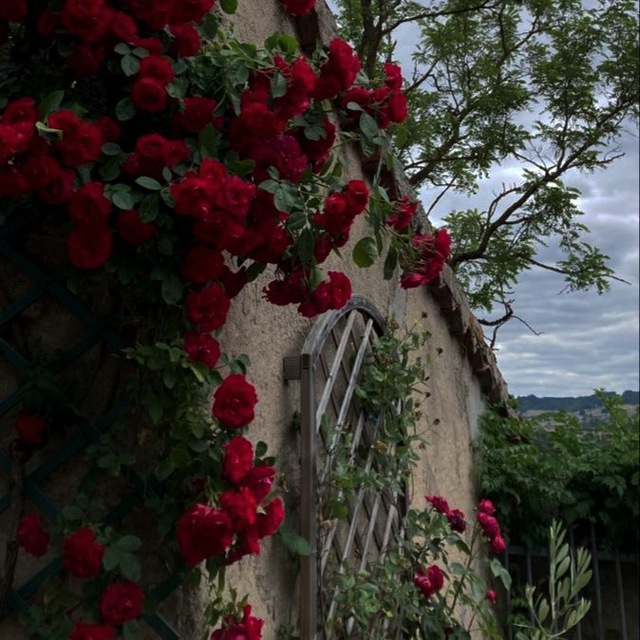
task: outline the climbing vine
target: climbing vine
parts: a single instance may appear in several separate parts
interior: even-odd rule
[[[18,0],[0,7],[0,40],[8,61],[0,70],[0,223],[25,226],[29,233],[54,229],[65,249],[67,282],[72,291],[103,288],[119,300],[122,332],[129,346],[119,352],[131,372],[127,411],[115,429],[88,449],[91,463],[74,502],[64,509],[59,523],[46,522],[37,512],[22,513],[14,537],[22,551],[39,558],[53,545],[62,551],[62,572],[49,583],[46,594],[23,618],[31,632],[46,639],[139,638],[139,617],[157,607],[140,554],[144,540],[106,517],[114,507],[101,483],[136,476],[145,486],[142,514],[152,516],[157,528],[156,549],[164,564],[181,579],[204,577],[213,592],[206,619],[213,640],[261,637],[262,621],[253,616],[250,604],[225,587],[225,568],[249,554],[259,554],[262,541],[277,532],[284,518],[283,500],[277,495],[275,462],[262,442],[253,445],[247,437],[258,400],[246,355],[227,353],[219,340],[234,298],[268,268],[263,297],[274,305],[294,305],[305,318],[342,307],[352,294],[347,275],[321,267],[328,257],[346,245],[355,221],[364,216],[371,231],[355,245],[351,258],[363,268],[385,255],[385,277],[392,277],[400,267],[402,287],[424,285],[439,274],[450,249],[446,230],[417,235],[411,224],[417,205],[406,198],[395,201],[378,181],[345,180],[339,147],[351,143],[381,168],[391,162],[385,128],[407,117],[399,66],[386,64],[384,85],[368,89],[358,58],[347,43],[337,38],[307,59],[290,36],[273,35],[261,50],[221,28],[213,0],[147,2],[140,0]],[[53,438],[51,397],[44,393],[27,398],[14,417],[16,458],[20,465]],[[313,2],[285,1],[283,7],[298,16],[312,9]],[[221,0],[220,10],[233,14],[236,2]]]

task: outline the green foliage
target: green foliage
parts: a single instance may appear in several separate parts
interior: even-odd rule
[[[369,78],[377,75],[377,63],[398,57],[397,45],[413,36],[413,72],[407,83],[409,118],[393,130],[394,149],[415,187],[425,187],[433,199],[424,205],[429,212],[436,210],[442,194],[451,189],[472,197],[499,166],[507,164],[520,167],[482,209],[472,206],[462,211],[438,211],[449,227],[453,241],[451,261],[475,308],[488,313],[509,303],[520,274],[529,269],[546,269],[563,277],[568,291],[594,289],[600,294],[608,289],[613,274],[606,255],[588,241],[588,229],[581,220],[578,190],[568,183],[577,171],[589,173],[606,168],[621,155],[616,147],[625,127],[637,123],[640,100],[638,68],[638,36],[636,6],[629,0],[600,0],[594,4],[575,0],[526,0],[522,2],[473,0],[400,0],[390,3],[361,0],[338,0],[341,34],[354,43]],[[555,248],[555,257],[545,264],[536,255],[546,246]],[[411,35],[401,29],[412,24]]]
[[[507,419],[491,413],[485,418],[476,447],[479,454],[477,467],[483,494],[494,501],[504,527],[512,543],[524,543],[536,546],[541,545],[551,520],[556,518],[576,528],[577,539],[588,531],[590,524],[594,525],[599,547],[607,550],[630,551],[637,549],[640,528],[638,499],[639,471],[639,414],[630,415],[623,409],[620,397],[597,393],[607,412],[607,418],[592,428],[583,429],[576,416],[560,412],[554,416],[554,424],[550,427],[541,419]]]
[[[515,635],[516,640],[547,640],[564,637],[567,632],[578,624],[589,611],[590,602],[581,597],[578,601],[578,594],[590,581],[593,572],[588,568],[592,558],[586,549],[578,548],[574,554],[565,540],[566,530],[555,520],[549,528],[549,568],[548,595],[541,594],[536,595],[538,588],[531,585],[525,586],[525,597],[528,608],[533,615],[533,623],[516,622],[515,626],[520,628]]]

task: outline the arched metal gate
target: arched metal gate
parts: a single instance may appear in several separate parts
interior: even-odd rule
[[[406,510],[405,495],[387,491],[377,491],[361,486],[350,492],[343,491],[335,478],[346,465],[366,474],[377,464],[374,454],[380,427],[377,417],[368,414],[355,393],[365,364],[377,339],[385,333],[385,324],[380,312],[365,297],[355,296],[342,310],[326,313],[315,322],[299,357],[286,358],[284,377],[301,381],[301,535],[310,542],[312,554],[301,561],[301,602],[300,633],[303,640],[356,637],[350,619],[336,621],[336,591],[331,579],[333,572],[357,572],[384,556],[390,542],[401,533]],[[331,627],[341,631],[325,631]]]

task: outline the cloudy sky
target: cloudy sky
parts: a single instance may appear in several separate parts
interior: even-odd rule
[[[580,189],[582,196],[577,204],[585,213],[583,221],[591,230],[588,242],[610,256],[610,267],[629,284],[612,281],[610,291],[600,296],[595,292],[562,293],[564,284],[561,276],[540,270],[531,271],[523,275],[514,293],[514,312],[529,324],[539,336],[515,319],[499,331],[496,349],[499,366],[512,395],[565,396],[590,395],[596,387],[618,392],[639,389],[639,178],[640,172],[638,131],[630,126],[619,145],[625,156],[615,162],[606,170],[587,175],[575,173],[566,175],[563,181]],[[431,215],[433,223],[438,225],[438,217],[453,209],[484,208],[503,183],[511,184],[520,173],[520,167],[511,165],[494,168],[490,179],[472,199],[459,195],[448,196]],[[404,75],[409,77],[412,71],[411,54],[419,32],[414,25],[406,24],[397,38],[396,54],[403,67]],[[422,191],[421,196],[426,208],[433,199],[433,194]],[[546,263],[552,263],[555,257],[551,248]],[[329,0],[328,5],[335,11],[335,5]]]
[[[606,170],[587,175],[574,174],[565,181],[580,189],[582,196],[579,203],[585,213],[584,221],[591,230],[588,241],[611,257],[610,264],[618,276],[631,283],[612,282],[610,291],[600,296],[595,292],[563,293],[563,277],[539,269],[523,275],[515,291],[514,312],[526,321],[539,335],[535,335],[515,319],[499,331],[496,349],[499,366],[513,395],[564,396],[590,395],[596,387],[621,392],[627,389],[639,390],[639,177],[640,168],[637,137],[629,133],[621,143],[625,155]],[[504,181],[513,180],[513,166],[494,170],[491,179],[473,199],[473,206],[481,208]],[[471,201],[463,196],[453,196],[447,202],[447,208],[469,208]],[[423,193],[424,200],[428,202],[428,194]]]

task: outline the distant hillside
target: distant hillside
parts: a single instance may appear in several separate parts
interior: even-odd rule
[[[524,414],[531,411],[542,412],[558,411],[562,410],[568,412],[578,412],[602,408],[602,405],[596,394],[588,396],[572,397],[539,397],[532,395],[516,397],[517,407],[518,411]],[[627,390],[621,395],[623,404],[636,406],[640,405],[640,392]],[[615,395],[612,391],[606,395]]]

